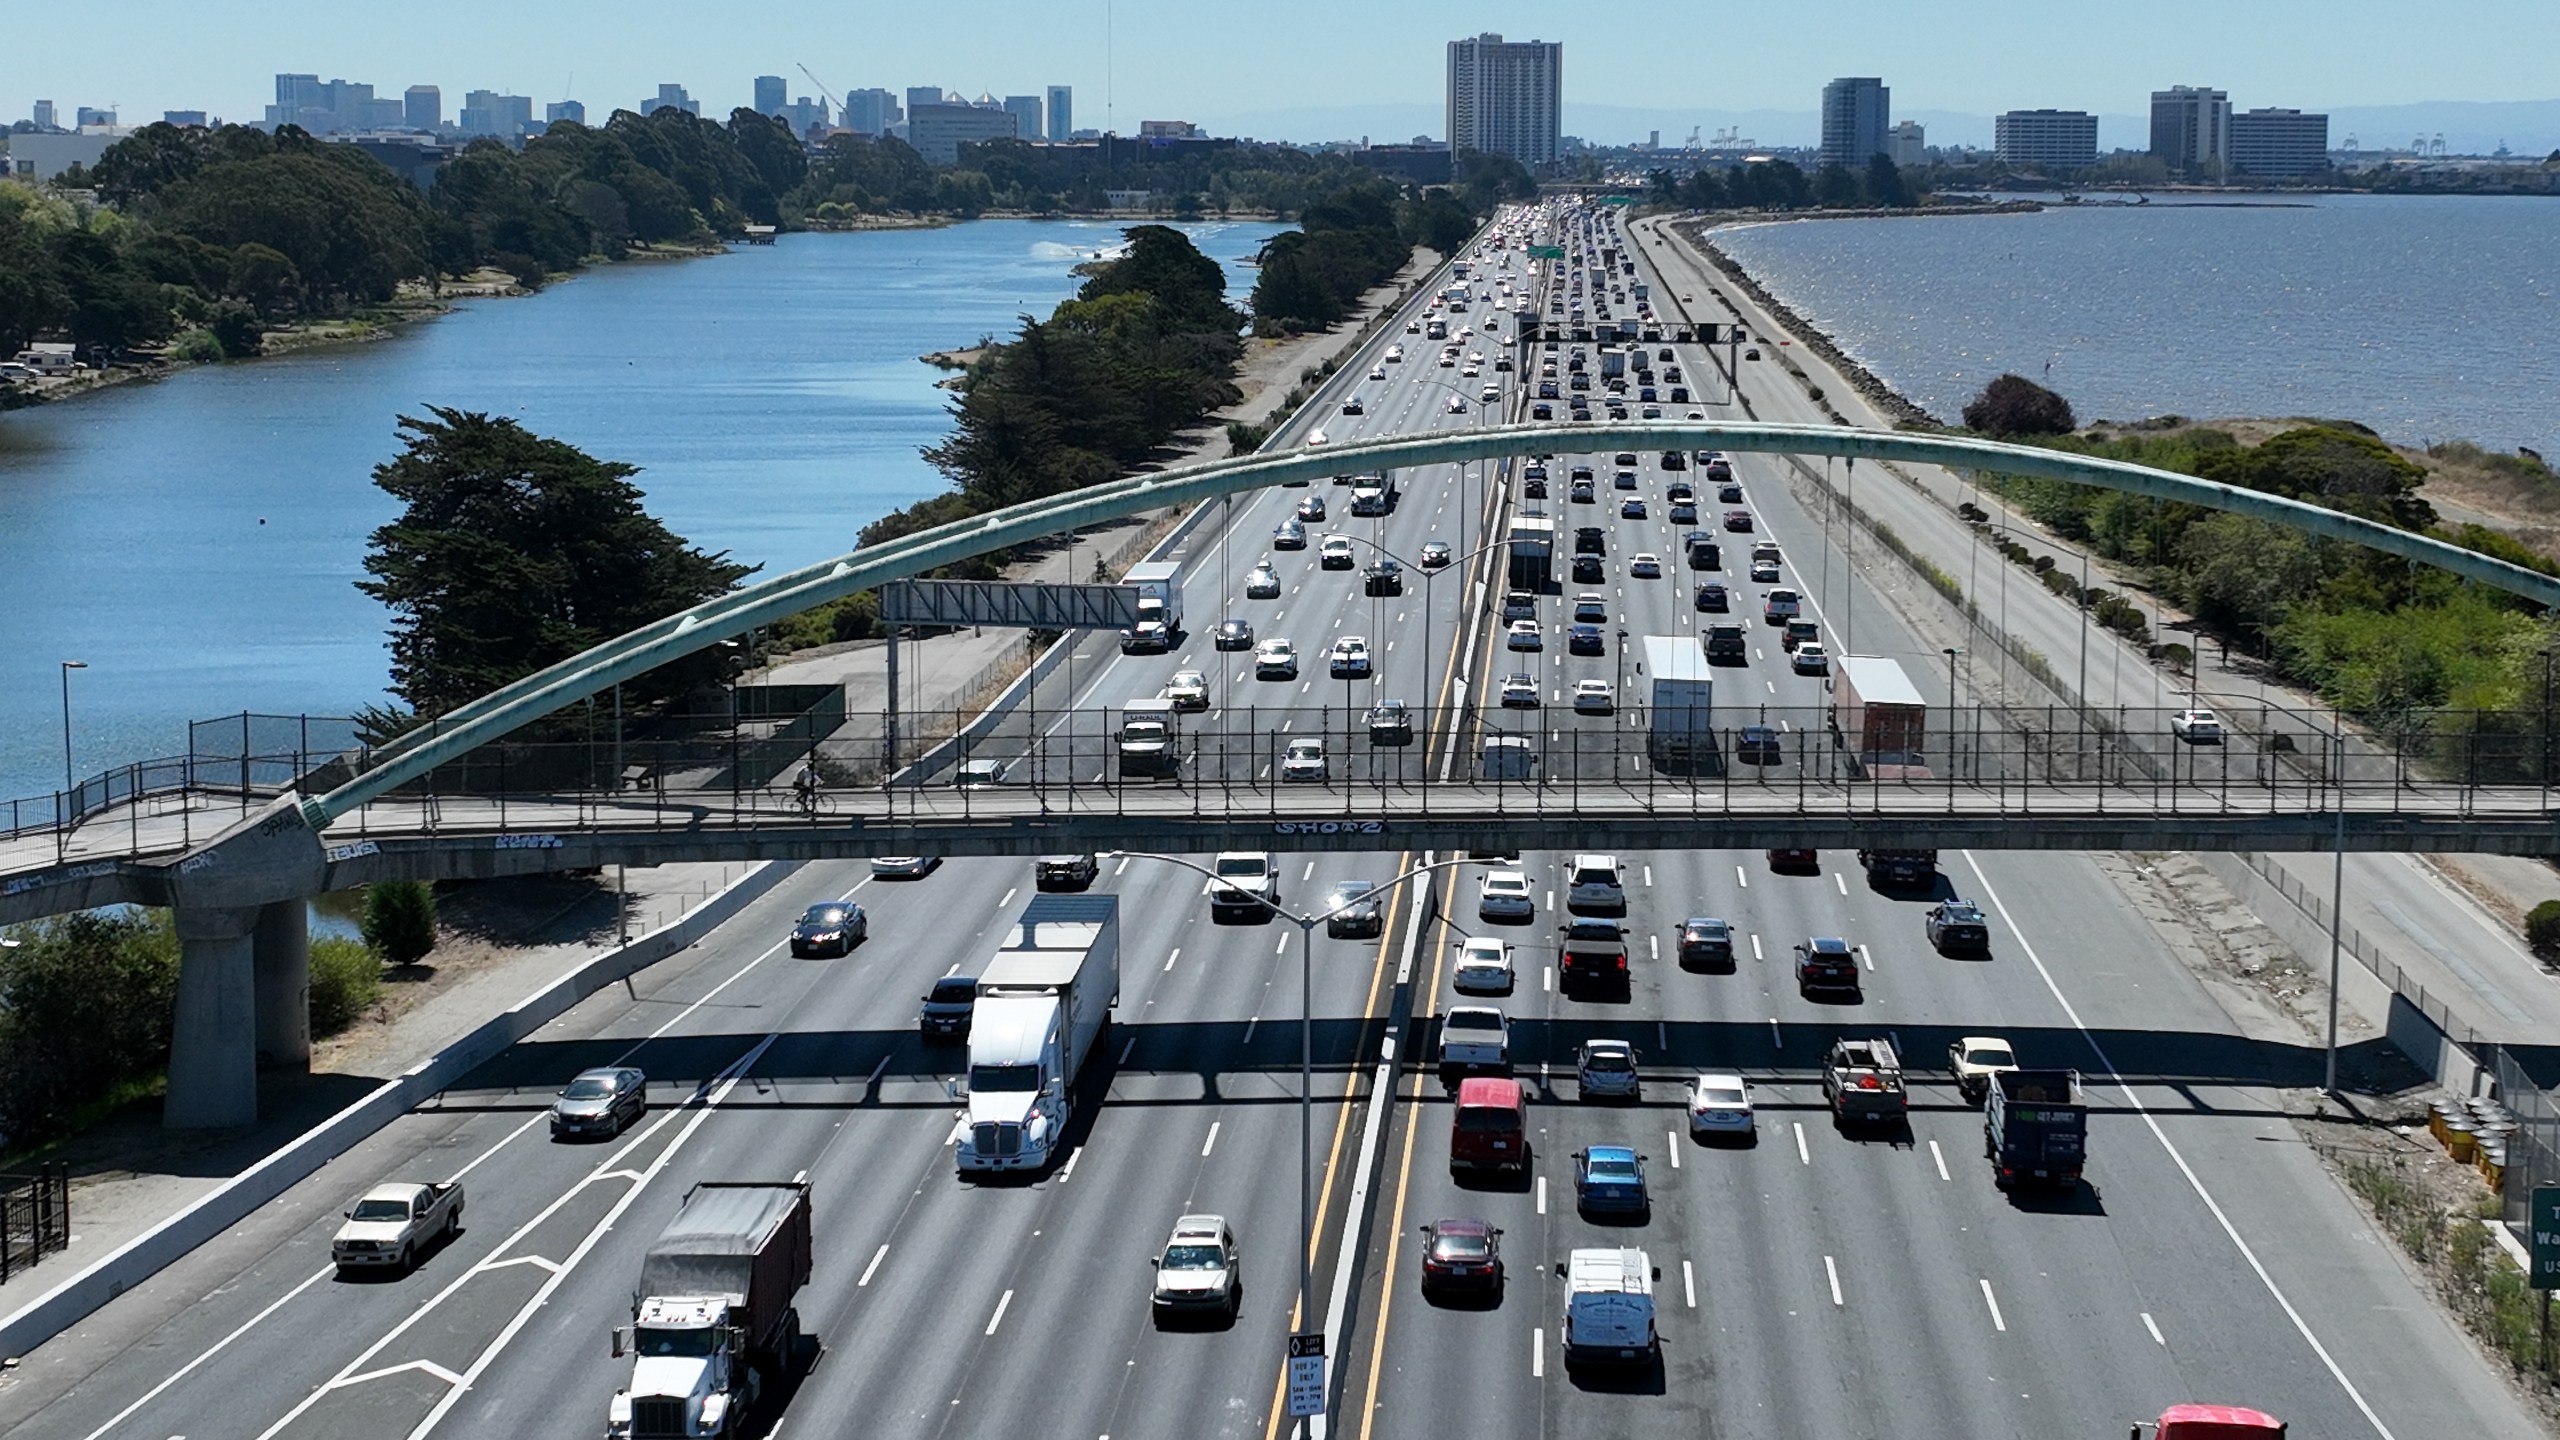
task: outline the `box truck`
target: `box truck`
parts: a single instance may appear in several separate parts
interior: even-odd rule
[[[613,1355],[632,1357],[632,1374],[609,1402],[607,1429],[612,1440],[667,1440],[735,1434],[767,1377],[782,1378],[793,1363],[799,1335],[794,1296],[811,1274],[813,1241],[807,1183],[702,1182],[688,1191],[677,1214],[647,1250],[632,1298],[631,1324],[614,1331]]]
[[[1848,655],[1837,658],[1833,722],[1840,746],[1849,753],[1853,772],[1863,777],[1886,780],[1928,779],[1931,775],[1925,763],[1926,707],[1918,691],[1896,661],[1885,657]]]
[[[1150,561],[1131,567],[1123,582],[1139,590],[1137,625],[1123,634],[1123,653],[1167,650],[1182,631],[1181,562],[1175,561]]]
[[[1683,637],[1645,636],[1643,674],[1647,682],[1649,714],[1648,754],[1657,765],[1674,770],[1701,769],[1713,774],[1718,764],[1712,711],[1713,677],[1706,657],[1696,644]]]

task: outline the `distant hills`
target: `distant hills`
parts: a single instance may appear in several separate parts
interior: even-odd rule
[[[2443,135],[2450,154],[2488,154],[2502,142],[2518,155],[2541,156],[2560,149],[2560,100],[2494,102],[2440,101],[2384,106],[2331,107],[2331,145],[2342,148],[2351,135],[2366,149],[2406,148],[2414,137]],[[1764,146],[1809,146],[1819,139],[1817,110],[1670,109],[1567,102],[1564,130],[1604,145],[1640,142],[1656,130],[1664,147],[1679,148],[1695,126],[1708,141],[1727,127]],[[1199,117],[1212,132],[1300,142],[1367,139],[1379,145],[1444,133],[1443,109],[1436,103],[1295,107]],[[1990,147],[1995,135],[1992,115],[1950,111],[1898,112],[1894,118],[1916,120],[1926,127],[1930,143]],[[2099,113],[2101,149],[2141,149],[2148,145],[2147,115]],[[2236,101],[2243,109],[2262,102],[2262,97],[2243,95]]]

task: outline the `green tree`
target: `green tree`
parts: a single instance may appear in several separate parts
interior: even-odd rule
[[[2545,900],[2536,904],[2527,914],[2525,928],[2529,944],[2536,956],[2548,962],[2560,959],[2560,900]],[[2555,159],[2560,159],[2560,153],[2555,153]]]
[[[432,885],[422,881],[386,881],[367,886],[359,925],[364,944],[382,961],[398,967],[415,964],[433,950],[437,935],[437,905]]]
[[[309,1023],[312,1034],[322,1036],[338,1033],[359,1019],[378,997],[382,979],[382,959],[366,942],[339,936],[314,938],[309,944]]]
[[[1827,162],[1818,168],[1812,179],[1813,198],[1816,204],[1827,209],[1844,209],[1857,207],[1865,200],[1856,175],[1839,163]]]
[[[1886,208],[1910,208],[1915,202],[1900,169],[1890,157],[1880,153],[1870,158],[1864,177],[1864,189],[1869,203]]]
[[[1982,391],[1964,407],[1963,418],[1966,427],[1992,437],[2043,436],[2069,434],[2077,425],[2068,402],[2054,392],[2013,373],[2005,373],[1988,382]]]
[[[403,504],[403,513],[371,536],[361,589],[392,609],[392,690],[418,714],[436,715],[615,636],[730,590],[755,569],[692,548],[643,509],[632,466],[598,460],[569,445],[535,435],[508,419],[430,406],[430,419],[400,418],[404,453],[376,468],[373,482]],[[664,666],[626,687],[645,702],[681,694],[718,673],[717,654],[699,654]]]
[[[0,1131],[14,1148],[58,1135],[84,1106],[146,1083],[166,1067],[176,995],[179,948],[167,911],[114,913],[97,910],[17,928],[10,937],[19,943],[0,949]]]

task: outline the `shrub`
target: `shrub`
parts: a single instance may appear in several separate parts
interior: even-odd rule
[[[2530,947],[2538,957],[2547,960],[2560,960],[2560,900],[2546,900],[2535,905],[2526,917],[2525,930]]]
[[[2067,435],[2078,429],[2069,404],[2059,395],[2017,374],[2003,374],[1991,380],[1974,400],[1965,406],[1961,416],[1968,428],[1995,437]]]
[[[1232,456],[1243,456],[1252,454],[1262,446],[1268,435],[1267,427],[1240,421],[1230,421],[1225,428]]]
[[[409,965],[423,958],[435,946],[436,906],[432,887],[424,881],[389,881],[366,886],[365,909],[359,926],[365,943],[389,965]]]
[[[0,950],[0,1133],[11,1148],[41,1142],[74,1127],[105,1103],[144,1092],[167,1065],[180,950],[168,911],[130,913],[85,912],[18,928],[10,933],[19,944]]]
[[[193,363],[208,363],[217,362],[225,358],[221,341],[210,331],[203,328],[191,328],[179,335],[171,344],[168,352],[172,358]]]
[[[344,937],[322,937],[309,943],[309,1025],[315,1037],[337,1033],[360,1018],[378,997],[383,966],[377,952],[361,941]]]

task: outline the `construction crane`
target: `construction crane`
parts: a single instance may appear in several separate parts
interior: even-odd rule
[[[804,64],[799,64],[798,69],[818,87],[819,93],[820,112],[819,121],[822,126],[826,124],[831,102],[836,102],[838,94]]]

